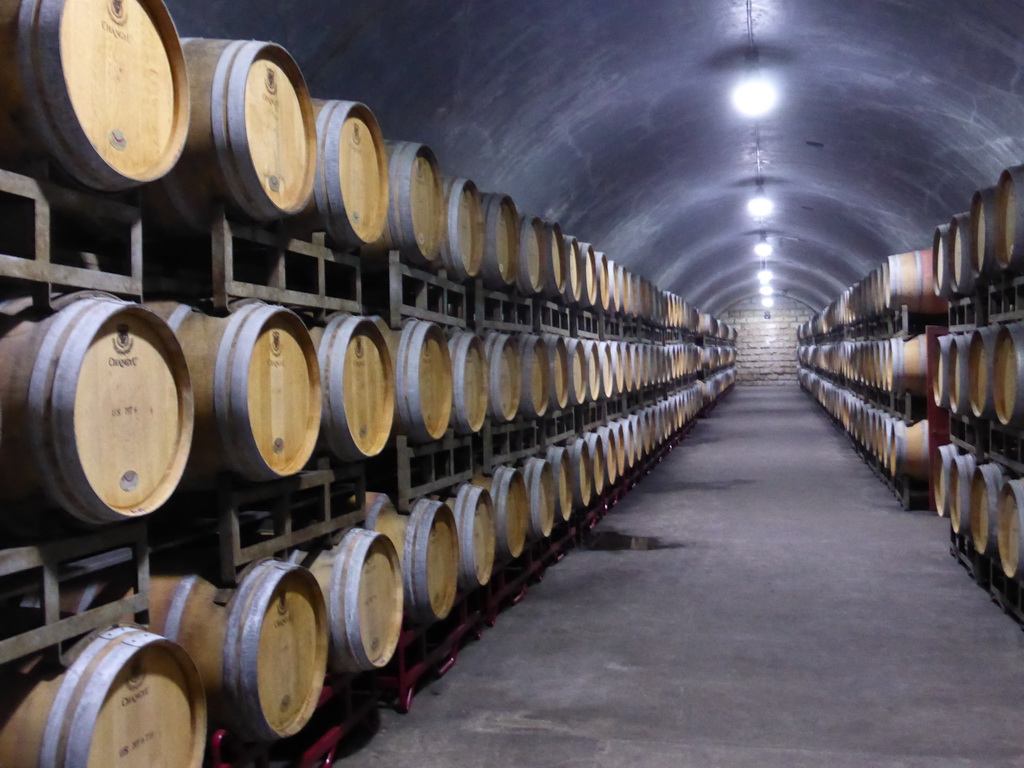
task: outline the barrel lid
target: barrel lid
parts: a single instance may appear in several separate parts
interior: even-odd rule
[[[364,104],[352,104],[341,126],[337,172],[347,218],[352,229],[363,242],[370,243],[375,241],[381,236],[387,221],[388,180],[387,161],[379,126],[373,114]]]

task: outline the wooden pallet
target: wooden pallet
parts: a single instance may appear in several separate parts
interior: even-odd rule
[[[481,280],[477,279],[470,286],[470,301],[472,308],[472,322],[475,329],[481,332],[487,330],[509,333],[532,333],[535,328],[535,320],[534,299],[523,297],[511,292],[494,291],[486,288]]]
[[[462,329],[469,327],[471,317],[469,300],[465,286],[448,278],[444,269],[434,273],[403,264],[397,251],[391,251],[377,269],[364,268],[363,277],[363,293],[368,312],[379,314],[391,328],[398,330],[405,319],[415,319],[435,323],[441,326]]]

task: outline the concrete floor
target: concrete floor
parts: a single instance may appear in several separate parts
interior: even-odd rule
[[[814,768],[1024,766],[1024,633],[995,607],[947,553],[947,523],[934,517],[904,512],[806,396],[795,388],[740,389],[602,522],[597,531],[658,538],[670,547],[647,551],[576,551],[554,568],[520,605],[504,613],[479,643],[470,643],[447,676],[423,689],[406,716],[385,713],[381,732],[343,764],[397,768],[520,767],[652,768],[690,766]]]

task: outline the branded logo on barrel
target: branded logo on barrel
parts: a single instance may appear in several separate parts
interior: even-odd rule
[[[276,73],[273,69],[268,67],[266,71],[266,88],[269,94],[276,95],[277,91]]]
[[[124,0],[111,0],[108,7],[108,12],[112,21],[122,27],[127,21],[126,14],[126,10],[124,6]]]
[[[130,326],[126,324],[119,324],[116,328],[116,333],[112,340],[113,348],[117,357],[111,357],[108,362],[110,367],[128,368],[137,366],[138,362],[138,357],[128,357],[132,351],[134,346],[134,340],[130,332]]]
[[[272,354],[275,356],[280,356],[282,351],[281,346],[280,332],[276,330],[272,332]]]
[[[358,124],[353,126],[353,135],[352,140],[354,145],[359,145],[361,141],[360,128]]]

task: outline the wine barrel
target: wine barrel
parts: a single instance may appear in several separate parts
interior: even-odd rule
[[[443,502],[422,498],[414,503],[408,515],[399,514],[386,494],[366,493],[366,527],[387,535],[394,544],[400,558],[402,571],[405,615],[413,624],[428,625],[446,618],[454,605],[457,591],[459,544],[456,521],[450,508]]]
[[[950,498],[948,492],[948,482],[954,460],[958,454],[956,446],[951,444],[939,447],[938,452],[938,460],[931,467],[931,481],[934,492],[937,512],[940,517],[948,517],[950,508]]]
[[[622,453],[622,447],[615,432],[608,426],[601,426],[596,431],[600,436],[605,449],[606,467],[606,474],[608,485],[613,485],[624,472],[624,457]]]
[[[588,384],[588,401],[596,401],[605,397],[603,387],[605,379],[602,367],[604,361],[601,357],[599,344],[596,340],[582,340],[585,357],[587,362]]]
[[[453,369],[447,341],[440,327],[430,322],[409,320],[404,325],[399,338],[396,355],[396,419],[398,432],[407,436],[409,442],[424,443],[440,439],[446,432],[450,421],[454,396]]]
[[[116,766],[126,768],[161,766],[199,767],[203,761],[207,716],[203,684],[194,663],[179,645],[139,628],[125,626],[112,628],[84,641],[82,650],[70,667],[60,674],[35,664],[26,672],[11,668],[0,682],[5,693],[0,704],[0,763],[7,768],[38,768],[42,766]]]
[[[471,332],[456,332],[448,342],[453,374],[453,402],[451,414],[451,425],[459,435],[478,433],[482,428],[487,415],[489,402],[487,355],[483,341]]]
[[[518,340],[518,347],[521,381],[521,397],[518,411],[520,415],[531,419],[543,417],[547,412],[548,408],[551,374],[546,347],[541,337],[530,334],[521,334]]]
[[[602,309],[606,311],[612,311],[613,281],[613,276],[609,272],[609,260],[604,252],[595,252],[594,260],[595,266],[595,281],[597,285],[597,305]]]
[[[611,386],[610,390],[611,396],[617,396],[625,391],[624,367],[621,363],[620,356],[621,347],[619,342],[613,341],[605,341],[601,342],[606,354],[609,366],[609,371]]]
[[[1003,571],[1007,578],[1018,579],[1024,575],[1024,559],[1021,554],[1024,549],[1024,526],[1021,519],[1024,508],[1024,480],[1014,479],[1005,482],[999,496],[998,538],[999,554]]]
[[[549,400],[548,407],[550,411],[562,410],[568,405],[569,399],[570,375],[568,350],[565,337],[552,334],[544,334],[543,341],[547,355],[549,373]]]
[[[927,337],[923,334],[908,340],[895,338],[886,343],[889,349],[889,363],[886,369],[887,374],[883,383],[884,388],[900,393],[907,392],[917,395],[925,395],[927,387]]]
[[[446,177],[443,184],[445,198],[446,224],[444,234],[441,240],[440,260],[452,279],[459,281],[469,280],[478,276],[484,257],[485,233],[484,215],[480,194],[473,182],[467,179]]]
[[[532,296],[540,293],[544,286],[544,275],[547,270],[548,248],[549,242],[542,220],[535,216],[525,215],[520,217],[519,226],[519,247],[515,285],[523,295]]]
[[[0,2],[0,24],[5,31],[0,53],[5,82],[0,119],[0,155],[7,164],[17,165],[42,155],[49,155],[80,183],[101,191],[119,191],[161,178],[173,168],[184,148],[190,117],[188,77],[180,43],[173,23],[162,0],[134,0],[106,3],[30,0]]]
[[[954,298],[953,281],[953,271],[952,267],[949,231],[949,224],[939,226],[934,230],[932,253],[932,270],[934,277],[933,293],[940,298],[947,300]]]
[[[580,243],[580,274],[581,290],[580,305],[589,308],[599,308],[599,299],[595,251],[591,243]]]
[[[459,544],[458,586],[468,592],[489,584],[494,568],[496,543],[496,520],[494,507],[490,494],[486,489],[466,482],[456,489],[456,495],[448,503],[455,517]]]
[[[387,140],[383,143],[387,153],[389,198],[386,227],[373,250],[397,250],[405,261],[417,266],[431,267],[439,261],[442,243],[445,238],[445,200],[441,174],[436,157],[430,147],[419,143]]]
[[[498,422],[508,422],[514,419],[519,410],[522,392],[522,380],[520,370],[520,357],[517,345],[510,335],[497,333],[490,333],[485,336],[485,349],[488,365],[489,413]]]
[[[586,346],[581,339],[570,338],[565,341],[568,360],[568,405],[577,406],[586,403],[590,398],[590,382],[589,359]]]
[[[193,485],[209,485],[220,472],[231,471],[251,481],[265,481],[297,473],[306,465],[317,444],[322,412],[322,397],[319,363],[313,341],[298,315],[285,308],[256,302],[246,304],[225,318],[211,317],[180,304],[159,301],[150,306],[165,318],[181,344],[191,373],[196,402],[195,438],[185,480]]]
[[[0,303],[0,355],[6,363],[0,368],[0,400],[3,404],[3,439],[0,445],[0,496],[5,502],[5,517],[10,521],[23,501],[27,512],[41,492],[49,505],[61,508],[83,523],[107,524],[145,515],[162,506],[180,482],[192,443],[194,405],[192,385],[182,348],[164,321],[143,307],[112,298],[88,296],[72,301],[52,316],[38,314],[27,299]],[[34,514],[26,522],[33,526]]]
[[[490,477],[480,474],[474,477],[474,483],[489,490],[494,505],[496,526],[496,562],[503,563],[522,554],[525,547],[530,520],[530,501],[525,479],[521,471],[512,467],[502,466],[496,468]]]
[[[391,539],[384,534],[361,528],[353,528],[347,532],[337,546],[320,554],[309,567],[320,586],[326,601],[329,640],[328,659],[331,669],[338,673],[351,673],[382,668],[390,661],[396,650],[402,626],[403,610],[403,582],[400,558]]]
[[[968,526],[975,549],[982,554],[992,557],[998,557],[999,550],[998,537],[999,495],[1006,480],[1007,476],[999,465],[994,463],[985,463],[977,466],[972,476],[969,497],[970,501]]]
[[[613,421],[612,423],[618,431],[618,436],[624,462],[624,469],[633,468],[638,458],[636,442],[633,438],[632,427],[627,417]]]
[[[991,420],[996,420],[995,396],[992,377],[998,328],[989,326],[977,329],[970,334],[968,361],[969,398],[972,412],[975,416]]]
[[[948,238],[949,257],[952,267],[952,288],[955,296],[966,296],[971,294],[975,287],[975,275],[973,271],[973,254],[971,250],[970,223],[970,212],[965,212],[953,216],[950,222]]]
[[[563,296],[566,280],[566,273],[568,264],[567,253],[567,241],[562,232],[560,225],[554,222],[544,222],[544,228],[547,244],[545,251],[548,256],[544,264],[543,277],[543,295],[552,300],[557,300]]]
[[[547,450],[546,455],[547,461],[551,465],[555,482],[555,511],[565,522],[570,519],[573,508],[573,485],[572,466],[569,452],[564,446],[550,446]]]
[[[932,382],[932,397],[935,404],[941,408],[950,408],[949,368],[953,342],[953,336],[948,334],[938,338],[939,348],[939,355],[928,355],[929,376]]]
[[[1016,166],[1004,170],[998,182],[996,196],[996,258],[1000,269],[1018,273],[1024,268],[1024,203],[1021,199],[1020,187],[1024,182],[1024,166]]]
[[[523,475],[527,490],[530,510],[528,530],[528,539],[536,540],[549,537],[554,527],[558,491],[557,491],[555,477],[551,466],[544,458],[527,458],[523,464]]]
[[[983,284],[987,284],[998,277],[1000,269],[997,257],[997,188],[992,187],[976,191],[972,199],[970,218],[970,246],[973,268],[978,280]]]
[[[606,257],[605,265],[608,282],[609,298],[609,310],[619,314],[622,310],[621,297],[622,286],[621,282],[622,276],[622,267]]]
[[[573,505],[578,509],[585,509],[589,506],[594,495],[594,462],[587,441],[582,438],[574,438],[567,442],[566,449],[569,454],[572,482]]]
[[[950,520],[953,531],[961,534],[970,535],[970,513],[972,482],[977,463],[976,459],[973,454],[962,454],[954,458],[952,464],[947,486],[947,492],[949,496]]]
[[[519,268],[520,239],[519,234],[519,214],[513,201],[509,196],[502,194],[482,194],[482,202],[485,220],[485,242],[484,255],[480,275],[486,287],[496,290],[505,290],[515,283]]]
[[[389,194],[388,161],[381,129],[373,112],[364,104],[358,102],[313,100],[317,140],[317,160],[312,204],[307,210],[307,216],[315,211],[321,226],[335,244],[345,247],[360,248],[380,241],[387,223]]]
[[[566,267],[566,275],[564,285],[563,297],[568,305],[572,306],[580,304],[583,297],[583,280],[582,257],[580,243],[574,236],[564,236]]]
[[[949,408],[954,414],[967,415],[972,414],[970,400],[970,338],[968,334],[954,334],[949,356]]]
[[[597,432],[592,431],[584,434],[583,439],[587,444],[592,462],[592,471],[594,494],[599,497],[607,486],[607,455],[605,443]]]
[[[1024,323],[1016,323],[999,327],[996,342],[992,371],[996,413],[1000,422],[1005,425],[1017,427],[1024,426],[1024,393],[1021,393],[1021,383],[1024,379]]]
[[[312,103],[303,77],[290,53],[272,42],[212,40],[194,38],[182,41],[187,65],[192,112],[187,141],[180,161],[159,184],[152,201],[157,218],[167,226],[184,224],[198,230],[207,230],[220,203],[232,214],[263,223],[303,212],[313,195],[317,161],[317,135]]]
[[[196,663],[206,691],[212,723],[229,727],[238,737],[248,741],[271,741],[297,733],[306,724],[316,708],[327,663],[328,637],[326,608],[320,587],[310,571],[297,565],[273,560],[260,560],[251,566],[225,606],[220,603],[219,589],[196,574],[181,576],[159,575],[151,578],[150,613],[153,630],[182,645]]]
[[[325,328],[314,328],[310,334],[317,351],[322,392],[321,434],[334,456],[345,461],[356,461],[378,455],[386,445],[392,431],[395,407],[395,382],[393,366],[386,338],[372,319],[362,316],[338,314],[329,319]]]
[[[887,260],[889,276],[889,284],[885,304],[886,308],[897,308],[905,304],[913,312],[928,314],[940,314],[948,311],[948,302],[935,294],[935,283],[941,277],[934,272],[932,254],[927,251],[914,251],[907,253],[891,256]],[[966,273],[970,274],[969,262]]]

